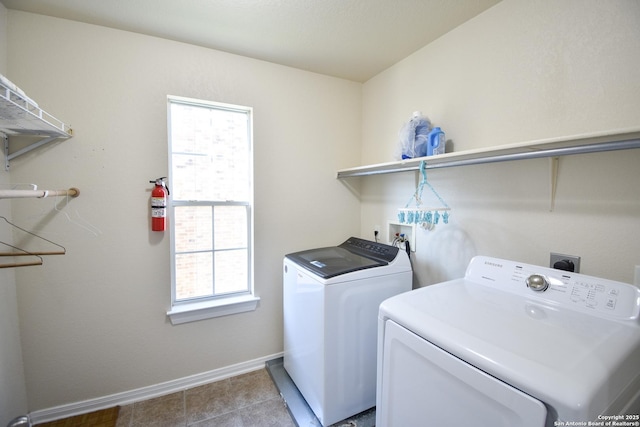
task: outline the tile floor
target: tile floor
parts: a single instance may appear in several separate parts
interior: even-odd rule
[[[108,409],[99,410],[84,414],[74,416],[63,419],[37,424],[35,427],[104,427],[113,427],[117,421],[118,417],[119,409],[118,407],[106,408]],[[25,426],[28,424],[20,424],[19,425]]]
[[[281,395],[285,400],[290,414],[298,427],[320,427],[321,424],[284,368],[284,362],[283,357],[271,360],[266,363],[266,368],[273,380]],[[376,413],[375,408],[371,408],[332,425],[329,427],[375,427],[375,419]]]
[[[278,391],[265,368],[253,372],[156,398],[127,405],[121,407],[116,427],[139,427],[143,426],[166,427],[188,426],[199,427],[296,427]]]

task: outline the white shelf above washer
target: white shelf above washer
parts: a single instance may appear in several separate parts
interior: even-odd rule
[[[553,158],[568,155],[640,148],[640,127],[606,132],[577,135],[566,137],[548,139],[505,145],[494,147],[447,153],[439,155],[343,169],[337,172],[337,179],[411,171],[419,171],[421,161],[426,161],[426,168],[430,169],[528,159],[549,157]]]

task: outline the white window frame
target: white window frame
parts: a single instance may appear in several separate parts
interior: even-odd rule
[[[170,239],[171,265],[171,309],[166,313],[173,325],[255,310],[260,298],[254,294],[254,285],[253,226],[254,222],[253,213],[253,184],[248,203],[248,225],[248,274],[249,286],[247,291],[225,295],[217,295],[190,300],[176,301],[176,265],[175,236],[174,211],[176,206],[201,205],[200,201],[182,201],[174,202],[170,194],[167,205]],[[173,181],[172,172],[171,110],[171,105],[175,103],[240,112],[247,114],[249,138],[249,170],[251,174],[251,182],[253,183],[253,140],[252,123],[253,111],[251,107],[247,107],[169,95],[167,99],[168,146],[169,156],[169,177],[168,186],[171,190]],[[247,205],[247,203],[238,203],[218,201],[203,203],[208,206],[223,205]]]

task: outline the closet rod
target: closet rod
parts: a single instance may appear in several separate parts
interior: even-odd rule
[[[80,193],[80,190],[76,188],[71,188],[67,190],[0,190],[0,199],[13,198],[42,198],[60,196],[65,196],[78,197]]]

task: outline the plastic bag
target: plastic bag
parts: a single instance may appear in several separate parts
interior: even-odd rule
[[[399,140],[398,149],[396,155],[396,159],[406,159],[426,156],[429,142],[428,135],[432,128],[430,120],[419,111],[415,111],[408,122],[403,125],[399,132]]]

